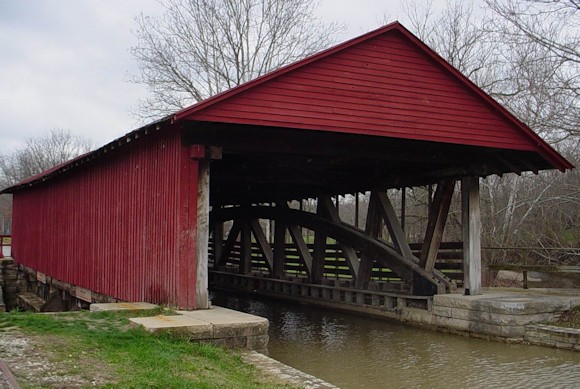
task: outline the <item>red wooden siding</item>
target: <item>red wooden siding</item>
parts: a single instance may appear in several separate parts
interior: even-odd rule
[[[136,141],[119,153],[105,157],[99,161],[73,173],[62,175],[44,184],[20,192],[14,197],[13,234],[13,256],[17,262],[63,281],[124,300],[164,303],[191,308],[195,306],[195,268],[194,243],[183,239],[195,226],[195,216],[189,215],[189,208],[196,208],[197,194],[197,162],[189,159],[189,149],[181,146],[180,138],[173,130],[165,133],[157,133]]]
[[[400,138],[523,150],[532,150],[536,147],[530,138],[522,136],[521,132],[454,76],[436,63],[406,37],[396,30],[350,47],[254,87],[191,115],[188,119],[257,125],[289,127],[384,136]]]

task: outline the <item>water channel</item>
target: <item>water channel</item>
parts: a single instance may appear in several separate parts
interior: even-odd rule
[[[270,356],[286,364],[323,379],[344,389],[359,388],[580,388],[580,353],[535,346],[506,344],[498,342],[469,338],[403,325],[399,323],[326,310],[313,306],[286,303],[281,301],[213,291],[213,304],[265,317],[270,321],[270,342],[268,347]]]

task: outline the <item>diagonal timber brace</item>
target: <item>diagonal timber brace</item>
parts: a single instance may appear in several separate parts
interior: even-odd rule
[[[408,270],[404,277],[407,282],[413,282],[413,277],[409,277],[408,273],[412,272],[428,282],[440,293],[445,293],[452,285],[449,279],[435,270],[431,273],[419,266],[417,258],[404,257],[396,248],[380,240],[371,238],[362,231],[344,223],[337,223],[312,213],[290,209],[286,207],[255,206],[250,208],[229,208],[212,212],[212,217],[216,222],[242,218],[256,218],[273,219],[277,223],[281,221],[287,225],[302,226],[315,231],[322,230],[331,238],[343,243],[362,253],[376,259],[387,266],[397,266]]]

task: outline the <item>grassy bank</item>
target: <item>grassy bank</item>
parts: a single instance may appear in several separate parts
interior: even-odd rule
[[[239,356],[232,352],[213,346],[188,342],[167,336],[153,336],[139,328],[131,328],[128,318],[140,315],[135,313],[84,312],[53,314],[35,314],[24,312],[0,313],[0,336],[14,334],[31,343],[28,351],[30,358],[39,355],[46,359],[44,364],[53,366],[54,375],[81,377],[79,382],[104,387],[200,388],[284,388],[288,387],[262,374],[252,366],[244,364]],[[25,370],[13,369],[17,377],[25,387],[51,386],[29,376]],[[9,358],[0,356],[11,365]],[[151,311],[142,315],[152,316]],[[27,364],[30,359],[23,359]],[[11,362],[17,364],[19,359]]]

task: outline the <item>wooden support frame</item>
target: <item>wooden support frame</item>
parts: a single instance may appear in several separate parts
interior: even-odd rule
[[[320,196],[318,199],[319,215],[328,219],[337,224],[341,224],[342,222],[340,218],[338,206],[339,197],[337,194],[337,207],[334,207],[330,196]],[[352,274],[355,282],[359,275],[360,261],[354,249],[348,245],[338,242]]]
[[[307,245],[303,238],[302,234],[301,229],[297,224],[293,223],[287,223],[286,226],[291,237],[297,249],[299,256],[306,268],[308,275],[312,275],[312,264],[313,260]],[[283,211],[289,211],[290,209],[285,201],[280,201],[282,202],[277,203],[276,209]],[[297,211],[301,213],[306,213],[301,211]]]
[[[273,268],[274,256],[273,251],[270,245],[267,240],[266,236],[262,228],[258,219],[251,219],[250,224],[251,230],[255,238],[261,253],[265,259],[271,274],[273,272]]]
[[[328,236],[323,231],[319,230],[315,232],[314,238],[313,261],[312,272],[310,275],[310,282],[317,284],[321,283],[324,275],[324,269],[326,257],[326,253],[327,241]],[[319,197],[317,200],[317,215],[321,217],[325,217],[324,206],[321,202]]]
[[[365,229],[365,233],[369,238],[374,239],[378,237],[381,226],[381,220],[376,208],[376,198],[371,194],[368,205]],[[366,253],[362,253],[359,270],[359,276],[355,282],[355,287],[361,289],[365,288],[369,281],[370,281],[374,259]]]
[[[409,259],[415,260],[408,243],[404,232],[395,213],[394,209],[386,193],[387,192],[374,191],[371,195],[376,197],[378,209],[386,225],[394,245],[402,256]]]
[[[218,211],[214,216],[216,221],[244,218],[261,218],[281,220],[286,224],[298,248],[301,242],[305,249],[303,253],[307,269],[311,270],[312,262],[308,263],[308,258],[312,259],[302,238],[298,233],[298,225],[302,226],[315,231],[322,230],[330,237],[368,255],[383,264],[396,270],[399,275],[407,281],[412,283],[415,273],[427,282],[433,284],[438,293],[445,293],[452,285],[451,281],[435,269],[432,273],[428,273],[418,265],[417,257],[407,258],[400,254],[394,247],[383,241],[371,238],[362,231],[343,223],[338,224],[309,212],[303,212],[279,205],[275,207],[263,206],[256,206],[249,208],[229,208]]]
[[[481,217],[480,206],[479,177],[462,177],[461,187],[462,203],[462,227],[464,262],[464,286],[466,295],[478,295],[482,293],[481,288]]]
[[[240,241],[241,249],[239,269],[239,274],[250,274],[252,266],[251,259],[252,261],[251,229],[250,220],[245,219],[241,223],[241,236]]]
[[[276,220],[274,227],[274,256],[272,274],[273,278],[283,278],[284,274],[285,248],[286,242],[286,231],[287,231],[285,223],[281,220]]]
[[[229,257],[241,230],[241,223],[239,220],[235,220],[231,228],[226,241],[221,251],[220,256],[216,256],[216,259],[214,267],[218,269],[226,264],[228,256]]]
[[[204,159],[199,161],[198,166],[197,197],[197,213],[196,244],[196,309],[209,309],[209,291],[208,280],[209,276],[208,261],[209,232],[209,214],[210,192],[210,160]]]
[[[455,185],[455,180],[445,180],[438,183],[433,200],[432,205],[429,211],[429,218],[426,232],[421,251],[420,261],[419,264],[427,271],[432,273],[435,263],[441,242],[450,207]]]

